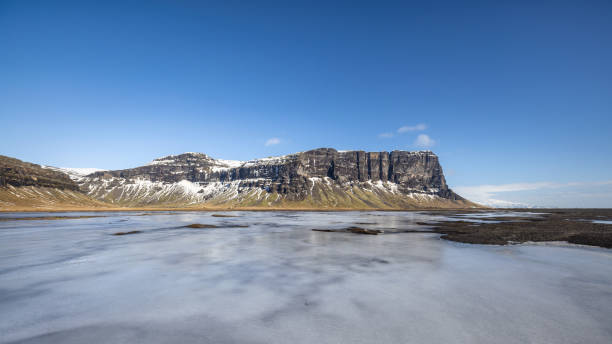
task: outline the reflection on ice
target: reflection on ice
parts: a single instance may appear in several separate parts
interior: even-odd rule
[[[591,222],[595,223],[604,224],[612,224],[612,221],[604,220],[594,220]]]
[[[472,213],[458,214],[447,219],[447,221],[461,221],[479,223],[499,223],[500,221],[494,218],[505,218],[503,219],[512,218],[538,218],[547,213],[520,212],[506,211],[503,212],[499,211],[490,211],[492,212]]]
[[[366,227],[388,231],[423,228],[416,222],[436,221],[437,216],[411,212],[235,212],[236,217],[214,217],[207,213],[181,212],[152,216],[136,216],[132,213],[103,213],[108,217],[51,221],[0,221],[0,342],[53,343],[158,343],[162,342],[257,343],[475,343],[574,342],[607,343],[612,342],[612,255],[611,250],[537,246],[485,246],[450,243],[430,233],[377,235],[313,232],[311,228],[342,228],[364,222]],[[196,229],[178,228],[193,223],[210,224],[219,228]],[[115,232],[141,231],[138,235],[112,236]]]
[[[504,212],[496,211],[490,211],[492,212],[472,213],[458,214],[457,216],[463,217],[478,218],[484,218],[505,217],[538,217],[546,213],[523,212],[509,211],[502,211]]]

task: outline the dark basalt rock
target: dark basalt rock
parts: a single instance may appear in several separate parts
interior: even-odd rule
[[[341,229],[312,229],[312,231],[323,232],[339,232],[359,234],[376,235],[385,233],[382,230],[370,229],[361,228],[361,227],[352,226],[347,228]]]
[[[170,183],[173,182],[178,182],[182,180],[197,181],[203,181],[209,178],[211,172],[211,168],[215,165],[215,160],[204,154],[198,153],[187,153],[174,156],[170,156],[154,160],[152,164],[134,168],[121,170],[95,172],[88,177],[97,177],[106,178],[113,177],[130,179],[133,178],[145,178],[154,182],[161,181]]]

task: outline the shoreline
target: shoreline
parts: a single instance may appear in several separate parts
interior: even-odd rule
[[[432,232],[441,234],[441,238],[446,240],[471,244],[505,245],[522,244],[532,242],[558,242],[562,241],[574,244],[612,248],[612,225],[593,221],[604,220],[608,221],[612,219],[612,208],[586,208],[584,209],[541,209],[537,211],[522,211],[539,214],[535,217],[529,216],[506,217],[503,213],[496,217],[479,218],[466,216],[458,221],[446,220],[429,223],[420,223],[430,227]],[[487,220],[487,222],[477,222],[469,221],[470,219]]]
[[[13,209],[0,209],[0,213],[15,213],[38,212],[47,212],[51,213],[66,212],[122,212],[155,211],[159,212],[184,211],[205,212],[238,211],[268,211],[272,212],[283,211],[325,212],[371,211],[387,211],[391,212],[414,211],[446,211],[455,212],[459,211],[472,212],[478,212],[495,210],[492,208],[401,208],[286,208],[252,207],[230,208],[206,208],[184,207],[134,207],[102,208],[98,207],[84,208],[38,208],[21,207]]]
[[[226,208],[222,207],[216,208],[176,207],[120,207],[114,208],[90,207],[92,208],[85,207],[43,208],[20,207],[12,209],[0,209],[0,213],[7,213],[46,212],[50,213],[67,212],[137,212],[141,211],[162,212],[183,211],[206,212],[215,212],[254,211],[270,212],[285,211],[324,212],[374,211],[379,212],[434,212],[439,213],[443,212],[464,213],[497,212],[518,212],[541,213],[568,211],[601,211],[612,210],[612,208],[509,208],[408,208],[286,208],[254,207]]]
[[[0,210],[0,214],[21,213],[21,214],[36,213],[58,214],[63,213],[132,213],[143,212],[147,215],[170,214],[177,212],[211,213],[218,212],[369,212],[421,212],[444,217],[430,221],[416,223],[427,227],[422,230],[408,230],[404,232],[429,233],[440,233],[440,239],[469,244],[492,245],[508,245],[549,242],[563,242],[612,249],[612,225],[595,221],[612,221],[612,208],[540,209],[485,209],[481,208],[435,209],[428,208],[414,209],[402,209],[302,208],[198,208],[194,207],[180,208],[141,207],[137,208],[75,208],[35,209],[31,208],[5,209]],[[481,213],[498,213],[493,216],[479,217]],[[57,216],[51,220],[62,220],[67,218],[62,216]],[[371,230],[364,227],[363,231],[367,232]],[[486,220],[486,222],[479,222],[473,220]],[[515,213],[507,217],[506,213]]]

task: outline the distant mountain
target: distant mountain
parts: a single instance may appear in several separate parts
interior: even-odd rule
[[[9,185],[18,187],[23,186],[37,186],[71,190],[78,191],[79,187],[69,176],[62,172],[44,168],[39,165],[26,162],[13,158],[0,155],[0,187],[5,187]]]
[[[212,206],[236,207],[321,208],[406,208],[468,207],[476,205],[464,199],[448,188],[437,156],[429,151],[410,152],[406,151],[380,152],[340,151],[330,148],[321,148],[289,155],[245,161],[215,159],[201,153],[187,153],[159,158],[144,166],[122,170],[96,172],[83,177],[73,177],[83,192],[94,198],[122,206],[150,206],[154,205],[177,206],[202,204]]]
[[[284,156],[242,161],[215,159],[201,153],[187,153],[159,158],[144,166],[121,170],[98,171],[88,174],[88,169],[67,169],[50,167],[31,169],[32,176],[37,178],[47,173],[64,182],[39,186],[79,190],[89,198],[111,206],[134,207],[203,207],[226,208],[355,209],[461,208],[478,206],[453,192],[447,185],[437,156],[429,151],[410,152],[406,151],[380,152],[340,151],[330,148],[322,148]],[[27,185],[22,182],[10,184],[16,186]]]
[[[86,195],[80,191],[79,186],[69,175],[55,169],[50,169],[39,165],[0,155],[0,210],[72,209],[77,209],[109,206],[105,203],[98,201]]]

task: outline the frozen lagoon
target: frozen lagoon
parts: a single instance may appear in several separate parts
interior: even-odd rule
[[[418,343],[612,343],[612,250],[586,247],[533,245],[495,246],[460,244],[439,239],[436,233],[393,233],[375,236],[344,233],[314,232],[312,228],[342,228],[360,223],[371,229],[419,229],[417,222],[431,220],[438,216],[411,212],[232,212],[236,217],[215,217],[199,211],[140,216],[136,213],[95,213],[106,217],[64,220],[0,221],[0,343]],[[205,229],[178,228],[193,223],[215,224],[221,228]],[[113,232],[143,231],[135,235],[113,236]],[[40,214],[0,214],[5,217],[50,215]]]

